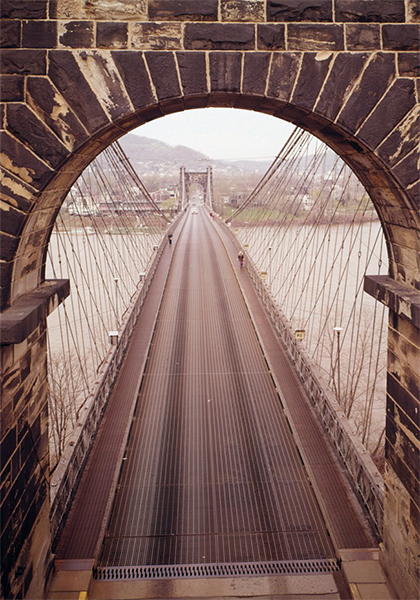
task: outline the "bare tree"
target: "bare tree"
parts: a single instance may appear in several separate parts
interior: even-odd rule
[[[49,359],[49,411],[51,455],[51,472],[55,469],[63,453],[70,435],[77,421],[85,390],[85,379],[82,372],[78,367],[79,362],[74,352],[64,354],[59,352]]]

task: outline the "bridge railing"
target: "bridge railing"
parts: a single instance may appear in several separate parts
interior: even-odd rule
[[[85,415],[82,421],[78,423],[54,473],[50,486],[50,497],[51,505],[50,512],[51,534],[54,542],[63,524],[63,518],[70,506],[80,477],[84,467],[103,413],[112,389],[138,317],[167,242],[166,234],[149,262],[138,289],[125,313],[124,319],[118,333],[118,343],[110,346],[110,350],[107,357],[102,364],[99,375],[90,394],[90,398],[85,410]],[[177,220],[171,227],[168,232],[176,227]]]
[[[248,254],[245,261],[245,266],[253,282],[258,294],[266,309],[272,324],[297,372],[299,378],[323,426],[349,474],[354,487],[370,514],[377,528],[379,535],[382,535],[384,491],[383,479],[375,465],[369,453],[358,438],[351,423],[345,416],[333,394],[328,388],[327,383],[306,352],[303,343],[296,339],[295,332],[266,284],[261,278],[259,271]],[[221,222],[237,250],[244,248],[230,228]]]

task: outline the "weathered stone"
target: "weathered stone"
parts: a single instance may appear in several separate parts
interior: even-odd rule
[[[179,23],[137,23],[133,25],[132,42],[132,46],[140,48],[144,50],[178,50],[182,49],[182,25]]]
[[[196,21],[217,21],[218,17],[218,0],[149,0],[149,19],[158,21],[169,20]]]
[[[344,31],[342,25],[333,25],[331,24],[325,25],[289,24],[287,31],[287,42],[289,50],[322,51],[338,51],[344,49]]]
[[[339,22],[370,22],[381,23],[404,22],[405,18],[405,8],[404,3],[399,0],[336,0],[335,15],[335,20]]]
[[[90,86],[95,94],[97,99],[107,111],[111,120],[115,120],[123,116],[132,112],[128,98],[118,76],[118,70],[115,64],[110,57],[109,53],[96,51],[90,52],[81,51],[77,56],[77,61],[80,67],[85,80],[89,82]]]
[[[1,74],[8,74],[33,75],[42,75],[46,74],[46,50],[40,50],[10,49],[5,49],[0,54]]]
[[[406,5],[407,3],[407,21],[410,22],[420,22],[420,5],[418,1],[419,0],[407,0]]]
[[[376,106],[373,112],[369,117],[359,132],[358,136],[370,147],[374,149],[402,119],[416,103],[414,92],[414,84],[412,80],[408,79],[400,79],[395,82]]]
[[[45,164],[40,161],[24,146],[14,138],[7,133],[2,131],[0,133],[0,141],[2,156],[2,165],[6,170],[24,182],[31,185],[36,189],[40,189],[44,187],[51,178],[53,173]]]
[[[362,50],[375,50],[379,48],[381,35],[380,30],[380,26],[376,24],[349,24],[345,26],[345,32],[346,46],[347,50],[359,51]]]
[[[51,51],[49,57],[49,76],[85,127],[88,131],[93,132],[105,124],[108,120],[103,110],[90,86],[84,77],[77,63],[73,54],[69,51],[60,50],[58,51]]]
[[[20,47],[21,22],[17,20],[12,20],[8,21],[4,21],[1,26],[0,31],[0,48]]]
[[[296,22],[307,21],[321,21],[325,22],[332,21],[332,0],[301,0],[297,2],[294,0],[267,0],[267,21],[292,21]]]
[[[155,102],[155,98],[153,94],[149,77],[144,60],[143,53],[132,52],[128,51],[113,51],[112,56],[121,76],[123,82],[134,108],[141,108]]]
[[[410,195],[413,200],[413,205],[416,206],[417,210],[420,210],[419,194],[418,187],[419,175],[418,166],[420,163],[419,148],[416,148],[396,165],[393,167],[392,171],[397,178],[404,186],[409,187],[418,184],[411,191]]]
[[[403,50],[416,51],[420,50],[420,26],[415,24],[401,24],[399,25],[384,25],[382,29],[383,45],[384,50],[389,50],[393,51],[398,50]]]
[[[324,83],[333,55],[332,53],[305,53],[303,58],[296,85],[294,91],[292,101],[293,104],[306,109],[312,109],[316,101],[320,91]]]
[[[200,52],[178,52],[176,55],[184,95],[186,96],[207,94],[206,58],[204,53]]]
[[[48,0],[32,0],[29,2],[26,0],[2,0],[0,7],[0,18],[21,19],[43,19],[47,18]]]
[[[80,19],[84,16],[82,12],[82,6],[80,0],[49,0],[49,14],[51,19],[56,19],[73,20]]]
[[[341,53],[335,57],[334,63],[329,73],[324,87],[319,100],[316,105],[316,111],[334,120],[345,101],[346,97],[362,70],[368,58],[368,54],[356,53]]]
[[[47,130],[43,122],[38,119],[24,104],[14,103],[9,106],[7,114],[9,128],[15,134],[17,138],[29,145],[32,150],[50,164],[51,166],[56,167],[61,163],[67,155],[67,151],[54,135]]]
[[[24,77],[16,75],[4,75],[1,79],[1,97],[3,102],[11,101],[12,102],[19,101],[23,100],[24,90]]]
[[[113,22],[99,22],[97,25],[97,33],[96,37],[97,41],[97,46],[101,48],[126,48],[128,40],[128,28],[127,23]]]
[[[176,69],[174,55],[169,52],[163,52],[159,53],[147,52],[145,55],[155,89],[159,100],[163,100],[175,97],[180,96],[181,92]]]
[[[54,21],[43,21],[39,20],[37,21],[29,21],[23,23],[22,36],[22,46],[28,48],[55,48],[57,45],[57,23]]]
[[[267,95],[288,102],[291,94],[300,64],[301,55],[297,53],[273,53],[272,62],[269,80],[269,84],[267,90]]]
[[[285,50],[285,25],[281,24],[257,24],[257,46],[258,50]]]
[[[270,60],[270,53],[257,52],[255,53],[245,53],[244,58],[244,64],[242,88],[243,93],[256,94],[264,96],[267,82]]]
[[[255,43],[254,25],[246,24],[216,24],[186,23],[184,35],[184,49],[195,50],[245,50],[254,49]]]
[[[358,85],[349,98],[344,107],[337,121],[342,124],[350,131],[356,131],[381,97],[389,86],[395,75],[395,59],[393,54],[378,53],[370,62],[367,66]]]
[[[379,145],[378,153],[388,164],[392,166],[417,147],[420,143],[420,107],[417,106],[414,110],[412,110],[396,129],[383,143]]]
[[[94,27],[93,22],[81,21],[71,21],[69,22],[60,22],[58,31],[59,37],[59,45],[63,47],[78,48],[88,48],[93,45],[94,35]]]
[[[241,56],[236,53],[229,53],[215,52],[210,54],[210,84],[212,92],[218,92],[224,90],[231,92],[239,92],[241,85]]]
[[[100,0],[100,2],[93,0],[85,0],[84,5],[84,11],[83,18],[107,21],[112,20],[123,21],[138,20],[147,20],[147,0]]]
[[[28,77],[27,83],[28,104],[37,112],[41,115],[47,125],[51,128],[67,147],[73,150],[87,140],[87,133],[64,99],[51,84],[47,78],[43,77]]]
[[[2,229],[7,233],[14,236],[18,236],[23,224],[25,214],[18,210],[5,203],[0,203],[0,217],[4,225]]]
[[[0,170],[0,197],[2,201],[13,207],[25,212],[28,212],[33,205],[35,198],[33,195],[33,190],[21,180],[18,179],[14,176],[2,169]]]
[[[411,53],[398,53],[398,71],[400,76],[413,77],[420,77],[420,53]]]
[[[227,21],[244,22],[249,21],[256,22],[265,20],[264,17],[264,0],[221,0],[221,21]]]

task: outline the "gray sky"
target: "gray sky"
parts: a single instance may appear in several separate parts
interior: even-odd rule
[[[213,159],[257,159],[274,158],[278,153],[294,128],[292,124],[275,117],[252,111],[228,108],[207,108],[186,111],[172,114],[155,120],[136,129],[132,133],[162,141],[172,146],[183,145],[198,151]]]

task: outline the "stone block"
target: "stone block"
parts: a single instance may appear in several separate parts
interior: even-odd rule
[[[256,94],[264,97],[267,83],[270,61],[270,53],[266,52],[251,53],[245,53],[244,58],[244,62],[242,88],[243,94]]]
[[[418,439],[420,431],[417,427],[416,436],[413,436],[412,432],[401,423],[395,420],[387,413],[386,426],[386,437],[393,450],[399,454],[401,458],[407,466],[412,476],[419,480],[420,476],[420,460],[418,442],[417,444],[413,441]]]
[[[241,54],[233,53],[212,52],[214,53],[210,53],[210,82],[211,92],[220,92],[224,91],[231,92],[240,92],[241,84]]]
[[[379,50],[381,46],[381,37],[380,26],[376,24],[359,24],[345,24],[345,33],[346,49],[350,51]]]
[[[375,107],[373,111],[358,133],[358,137],[362,140],[372,149],[376,148],[400,122],[415,105],[416,101],[413,81],[409,79],[399,79],[394,82],[385,95]]]
[[[407,52],[403,53],[398,53],[398,72],[400,76],[404,77],[411,77],[420,78],[420,56],[418,52],[414,53]]]
[[[2,24],[0,30],[0,48],[16,48],[20,46],[21,24],[20,20],[13,20],[7,21],[5,20]]]
[[[24,77],[19,75],[3,75],[1,79],[1,98],[3,102],[15,102],[22,101],[24,97]]]
[[[315,104],[328,72],[330,64],[333,58],[333,53],[312,53],[306,52],[303,56],[301,67],[293,94],[292,100],[293,104],[306,109],[311,110]]]
[[[98,100],[91,87],[86,80],[72,52],[63,50],[52,50],[49,55],[49,68],[48,73],[51,79],[79,119],[89,132],[92,133],[109,122],[108,118]]]
[[[345,102],[346,98],[348,94],[362,70],[368,58],[368,53],[341,53],[336,56],[319,99],[316,105],[316,111],[334,120]]]
[[[197,95],[205,95],[208,91],[207,85],[206,62],[206,55],[202,52],[178,52],[176,55],[184,96]]]
[[[148,10],[149,20],[164,21],[180,20],[181,21],[218,21],[218,0],[149,0],[148,5]]]
[[[115,20],[120,21],[136,21],[147,20],[147,8],[148,0],[102,0],[85,2],[84,1],[83,14],[82,18],[103,21]]]
[[[178,50],[182,49],[182,25],[179,23],[137,23],[133,25],[131,43],[133,47],[145,50]]]
[[[69,149],[73,150],[78,146],[84,143],[87,138],[87,133],[65,100],[47,78],[43,77],[28,77],[26,86],[28,104],[42,117],[45,122],[56,134]]]
[[[416,210],[420,210],[418,190],[419,172],[418,168],[420,159],[419,152],[419,148],[417,147],[397,164],[392,168],[392,172],[403,185],[405,187],[409,188],[413,185],[413,194],[411,195],[413,202],[413,206]]]
[[[0,55],[1,74],[8,74],[33,75],[46,75],[46,50],[7,49],[3,49]]]
[[[32,0],[29,2],[26,0],[2,0],[0,7],[0,17],[6,19],[46,19],[48,16],[47,12],[48,10],[48,0]]]
[[[318,51],[337,51],[344,50],[344,30],[342,25],[328,24],[313,25],[311,24],[289,24],[287,32],[287,42],[289,50]]]
[[[0,218],[2,225],[2,231],[14,236],[18,236],[21,229],[23,225],[24,213],[7,204],[3,201],[0,206]]]
[[[58,30],[58,41],[60,47],[79,48],[89,48],[93,46],[94,36],[94,23],[91,21],[71,21],[69,22],[60,22]]]
[[[298,22],[306,21],[317,22],[327,22],[332,21],[332,0],[303,0],[296,3],[296,0],[267,0],[267,21],[275,21]]]
[[[417,148],[420,143],[420,107],[416,105],[407,115],[385,141],[380,144],[377,150],[378,154],[391,166],[397,163],[405,156]]]
[[[113,51],[112,56],[129,97],[133,105],[136,109],[152,104],[156,101],[153,93],[149,76],[146,67],[143,53],[139,52],[125,51]]]
[[[145,55],[150,72],[151,77],[159,100],[163,100],[180,96],[181,92],[176,68],[174,55],[170,52],[164,52],[158,53],[150,52],[146,52]]]
[[[288,102],[291,94],[300,65],[301,55],[297,53],[274,53],[272,57],[272,61],[267,92],[267,96]]]
[[[224,24],[212,23],[186,23],[184,35],[184,48],[188,50],[250,50],[255,48],[255,39],[254,26],[250,24],[238,24],[228,23]]]
[[[405,8],[404,3],[399,0],[336,0],[335,9],[335,20],[339,22],[363,22],[382,23],[405,22]]]
[[[397,446],[396,447],[392,446],[388,438],[386,438],[385,453],[387,464],[393,469],[400,481],[407,491],[410,497],[414,499],[419,497],[420,491],[420,487],[419,480],[415,477],[410,468],[406,463],[403,456],[401,456]],[[417,460],[419,459],[418,452],[417,453]]]
[[[24,104],[14,103],[8,106],[7,116],[9,128],[15,136],[30,147],[36,154],[55,168],[62,163],[67,156],[68,152],[65,148],[50,131],[46,128],[44,123],[31,111]]]
[[[393,54],[382,53],[378,53],[369,63],[365,69],[360,81],[347,101],[337,121],[342,124],[351,132],[355,132],[360,126],[390,85],[395,76],[395,59]]]
[[[115,22],[98,22],[96,25],[96,45],[100,48],[127,48],[128,38],[128,27],[127,23]]]
[[[258,50],[285,50],[285,24],[257,24],[257,46]]]
[[[420,5],[418,1],[419,0],[407,0],[406,4],[407,6],[407,21],[410,22],[420,22]]]
[[[415,24],[391,24],[389,25],[383,25],[382,31],[383,43],[383,49],[393,51],[397,50],[418,51],[420,50],[420,26]]]
[[[22,47],[29,48],[55,48],[57,45],[57,23],[54,21],[46,21],[38,20],[36,21],[28,21],[23,23],[22,28]]]
[[[265,20],[265,9],[264,0],[221,0],[221,21],[250,22],[257,22]]]

